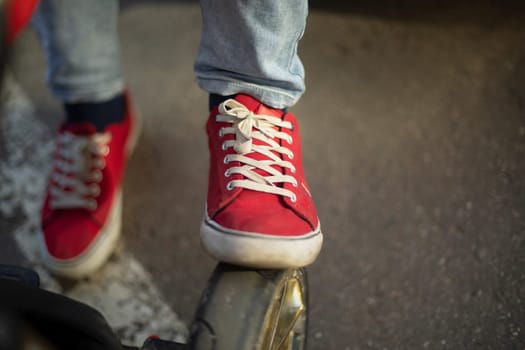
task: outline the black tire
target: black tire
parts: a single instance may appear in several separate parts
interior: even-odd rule
[[[197,350],[304,350],[306,346],[306,338],[308,315],[307,277],[305,269],[273,270],[253,270],[221,263],[217,265],[201,298],[191,329],[189,348]]]

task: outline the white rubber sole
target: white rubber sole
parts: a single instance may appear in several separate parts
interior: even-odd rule
[[[121,189],[118,189],[106,223],[102,228],[96,239],[86,250],[81,256],[67,260],[57,259],[50,255],[45,244],[43,233],[40,234],[40,245],[42,254],[43,263],[53,274],[64,277],[74,279],[80,279],[98,270],[109,258],[115,249],[121,234],[122,216],[122,194]],[[142,120],[139,112],[134,108],[135,116],[133,128],[126,144],[126,157],[129,158],[138,141],[140,135],[142,124]]]
[[[106,223],[102,228],[96,239],[86,250],[82,255],[73,259],[64,260],[55,258],[49,254],[44,241],[43,234],[40,235],[41,250],[44,265],[54,274],[64,277],[75,279],[80,279],[92,273],[101,267],[108,259],[116,247],[121,231],[122,195],[120,189],[117,194]]]
[[[320,227],[309,234],[295,238],[243,232],[231,230],[223,227],[206,216],[201,225],[200,235],[203,246],[208,253],[220,261],[242,266],[254,268],[280,269],[304,267],[314,262],[322,248],[323,237]]]

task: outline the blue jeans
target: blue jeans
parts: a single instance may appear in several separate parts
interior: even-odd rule
[[[308,10],[307,0],[200,0],[203,28],[199,51],[195,62],[194,69],[199,86],[207,92],[223,95],[246,93],[275,108],[285,108],[295,104],[304,91],[304,68],[297,54],[297,45],[304,32]],[[117,29],[118,4],[117,0],[42,0],[33,22],[38,33],[48,61],[47,80],[54,94],[65,102],[93,102],[107,100],[123,91],[124,85],[120,63],[120,53]]]

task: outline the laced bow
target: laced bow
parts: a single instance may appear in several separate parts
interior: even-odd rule
[[[105,162],[104,157],[108,155],[109,151],[108,144],[112,136],[108,133],[99,133],[87,136],[83,135],[76,135],[69,132],[63,132],[58,137],[58,149],[54,166],[55,170],[52,175],[52,185],[50,191],[50,206],[54,209],[63,209],[82,208],[93,210],[97,208],[97,203],[95,199],[100,193],[100,188],[98,184],[102,179],[102,174],[101,170],[105,167]]]
[[[219,113],[215,119],[219,122],[229,122],[232,126],[221,128],[219,132],[221,137],[227,134],[234,134],[236,139],[224,141],[222,145],[224,151],[232,146],[236,153],[225,155],[224,163],[239,162],[242,166],[233,166],[227,169],[225,173],[226,178],[236,173],[242,175],[244,179],[237,179],[230,181],[227,185],[228,190],[238,187],[289,197],[292,201],[296,202],[296,195],[291,191],[283,188],[280,184],[290,183],[296,188],[297,180],[292,176],[283,174],[283,169],[288,168],[293,174],[297,171],[291,162],[283,159],[281,155],[285,155],[291,160],[294,156],[293,152],[288,148],[281,145],[280,140],[286,141],[290,146],[293,142],[292,137],[278,128],[293,129],[291,122],[282,120],[278,117],[253,113],[236,100],[230,99],[219,105]],[[261,161],[252,156],[257,153],[263,156]],[[258,140],[261,144],[255,144],[252,140]]]

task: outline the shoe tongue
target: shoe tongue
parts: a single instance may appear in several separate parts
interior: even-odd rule
[[[256,114],[263,115],[274,116],[282,119],[283,112],[279,109],[275,109],[268,107],[249,95],[240,94],[235,96],[235,100],[245,106],[249,110]],[[269,159],[268,157],[259,153],[255,152],[250,152],[247,156],[255,160],[261,161],[265,161]],[[257,139],[252,139],[253,144],[261,146],[266,146],[267,144]],[[254,169],[253,171],[263,176],[271,175],[263,170],[259,169]],[[272,166],[275,170],[281,171],[281,168],[276,166]],[[279,142],[277,138],[275,141]],[[276,126],[274,129],[278,129]]]
[[[86,136],[95,134],[96,130],[95,126],[91,123],[87,122],[73,123],[69,123],[65,122],[60,128],[60,132],[68,132],[72,133],[76,135],[86,135]]]
[[[257,114],[274,116],[279,117],[283,116],[282,110],[278,109],[274,109],[267,106],[263,104],[254,98],[248,95],[243,94],[239,94],[235,96],[235,100],[240,103],[244,105],[247,109]]]

